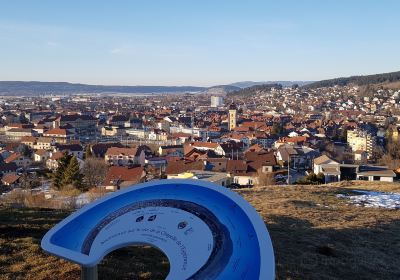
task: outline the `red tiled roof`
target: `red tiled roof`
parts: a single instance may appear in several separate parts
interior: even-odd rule
[[[73,134],[67,130],[66,129],[54,128],[55,129],[51,129],[43,133],[46,135],[68,135]]]
[[[63,152],[55,152],[55,154],[54,152],[50,158],[52,160],[57,160],[61,158],[64,154]]]
[[[40,137],[37,139],[37,143],[50,143],[54,140],[53,139],[45,137]]]
[[[189,171],[190,170],[202,170],[204,169],[204,165],[202,161],[190,161],[180,160],[178,161],[168,161],[168,163],[166,169],[166,174],[178,174]]]
[[[9,174],[5,174],[2,178],[1,181],[5,184],[12,184],[16,182],[20,177],[21,176],[19,176],[14,173],[7,173]]]
[[[218,147],[219,145],[218,143],[206,142],[194,142],[190,144],[193,147],[203,147],[211,149],[214,149]]]
[[[13,153],[3,161],[6,163],[9,163],[14,161],[20,157],[22,155],[19,153]]]
[[[273,152],[272,151],[270,152],[247,152],[245,155],[246,160],[256,163],[261,167],[263,165],[275,165],[277,164],[275,156]]]
[[[117,183],[118,180],[121,184],[121,182],[126,181],[139,182],[145,174],[144,173],[144,168],[142,167],[134,167],[134,168],[115,166],[111,166],[113,167],[110,167],[107,173],[104,182],[105,186],[106,185],[112,184],[113,185]]]
[[[174,133],[173,132],[172,137],[178,138],[180,137],[184,138],[188,138],[192,135],[191,134],[180,132],[178,133]]]
[[[247,165],[245,161],[241,160],[230,160],[227,162],[227,166],[226,169],[228,173],[245,172],[247,171]]]
[[[43,156],[47,154],[47,151],[42,149],[38,149],[35,153],[36,155]]]
[[[24,142],[27,143],[34,142],[38,139],[36,137],[32,136],[24,136],[21,138],[21,142],[24,143]]]
[[[137,156],[139,152],[137,148],[124,148],[114,147],[110,147],[109,149],[108,147],[106,154],[104,154],[109,156],[120,155],[125,155],[130,156],[128,155]]]

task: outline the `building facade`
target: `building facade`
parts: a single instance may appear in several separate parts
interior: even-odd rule
[[[211,107],[219,107],[223,106],[223,97],[221,96],[211,96]]]
[[[228,129],[231,131],[235,129],[236,128],[237,116],[237,109],[236,105],[232,103],[229,107],[228,118]]]
[[[354,131],[349,130],[348,132],[347,130],[347,142],[351,148],[353,152],[358,151],[366,151],[368,154],[368,158],[370,158],[373,153],[373,152],[376,147],[376,137],[373,135],[367,132],[358,130],[352,130]]]

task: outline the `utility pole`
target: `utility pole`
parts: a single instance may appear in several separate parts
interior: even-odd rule
[[[288,185],[290,185],[290,155],[288,152]]]

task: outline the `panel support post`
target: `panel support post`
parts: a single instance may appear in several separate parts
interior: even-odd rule
[[[81,280],[98,280],[98,275],[97,266],[90,267],[82,266],[81,267]]]

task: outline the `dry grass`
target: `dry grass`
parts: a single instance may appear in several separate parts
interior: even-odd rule
[[[45,209],[22,209],[0,208],[0,279],[33,279],[38,280],[50,279],[71,280],[80,279],[80,270],[79,266],[49,255],[43,252],[40,247],[40,241],[44,234],[54,225],[62,219],[66,217],[71,212]],[[166,257],[159,251],[149,247],[132,247],[121,249],[113,252],[105,258],[99,268],[99,279],[133,279],[137,280],[152,279],[164,279],[169,270],[169,265]]]
[[[389,191],[399,191],[399,185],[382,183],[376,184],[353,182],[347,182],[324,186],[291,186],[279,187],[275,186],[239,191],[254,206],[264,219],[269,230],[275,251],[277,274],[277,279],[400,279],[399,259],[400,255],[400,211],[396,210],[357,207],[353,205],[348,205],[348,201],[335,197],[339,193],[344,193],[351,189],[363,189]]]
[[[345,200],[337,198],[335,194],[347,192],[352,189],[364,189],[400,192],[400,185],[394,184],[358,182],[343,182],[332,185],[312,186],[271,186],[237,191],[242,195],[255,207],[265,220],[273,242],[276,257],[277,279],[400,279],[400,210],[395,210],[354,207]],[[79,267],[43,253],[39,246],[40,240],[46,231],[69,213],[65,211],[34,209],[22,209],[0,208],[0,279],[79,279],[80,272]],[[169,269],[166,257],[159,251],[146,247],[117,250],[109,255],[99,267],[100,279],[164,279]]]

